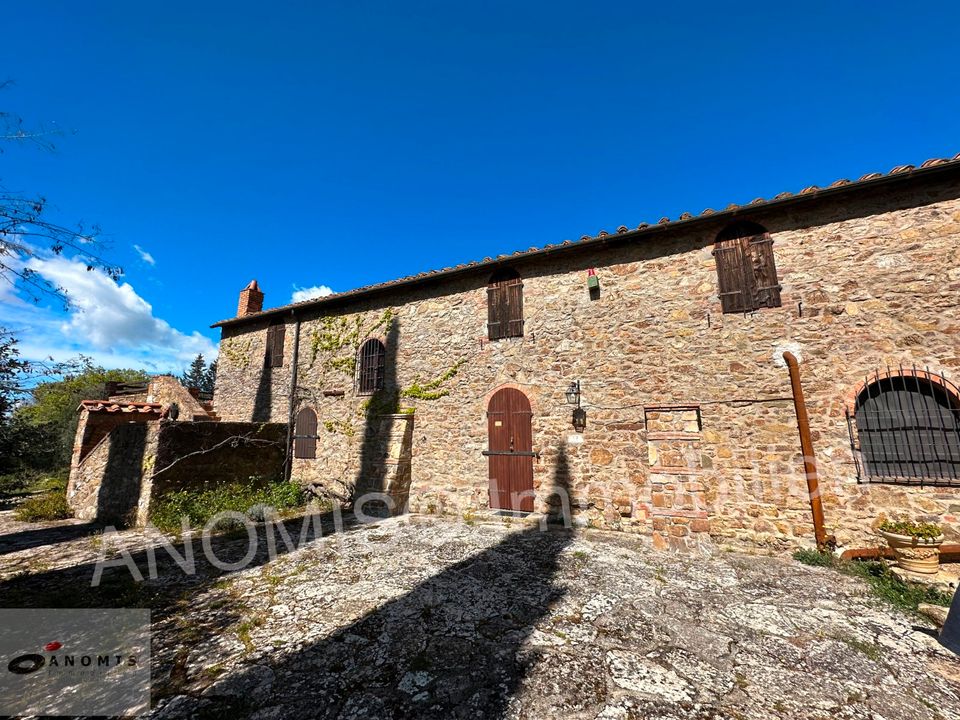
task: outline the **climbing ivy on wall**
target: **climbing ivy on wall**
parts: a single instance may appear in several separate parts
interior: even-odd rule
[[[386,389],[379,391],[362,404],[358,414],[364,416],[401,413],[406,414],[412,414],[416,408],[400,407],[400,399],[405,398],[428,401],[437,400],[450,394],[450,388],[442,386],[456,376],[466,360],[462,359],[432,380],[423,382],[418,379],[408,386],[400,389]]]
[[[220,355],[228,360],[229,364],[241,369],[245,369],[251,363],[250,352],[253,343],[251,338],[242,339],[235,337],[222,341],[220,347]]]
[[[342,434],[348,437],[353,437],[356,433],[356,431],[352,424],[348,422],[340,420],[336,420],[332,421],[324,421],[323,424],[326,430],[331,433],[337,433]]]
[[[460,369],[467,360],[461,359],[443,373],[434,379],[428,382],[422,383],[418,380],[414,381],[411,385],[405,388],[400,391],[400,397],[425,400],[435,400],[449,395],[450,390],[442,385],[457,375]]]
[[[319,357],[323,356],[322,364],[325,369],[340,371],[351,377],[355,374],[357,357],[361,345],[364,340],[381,329],[390,325],[395,313],[388,307],[372,325],[365,327],[362,315],[329,317],[324,317],[319,320],[319,327],[311,332],[311,348],[310,367],[312,368]]]

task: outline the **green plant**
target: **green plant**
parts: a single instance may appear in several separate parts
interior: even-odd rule
[[[314,365],[319,355],[326,356],[323,362],[324,368],[338,370],[350,376],[354,374],[356,367],[356,357],[362,341],[382,328],[390,325],[394,315],[392,309],[387,308],[375,323],[365,329],[362,315],[330,317],[322,317],[318,322],[319,327],[311,332],[311,348],[310,368]],[[338,356],[342,351],[349,351],[346,355]]]
[[[880,530],[891,533],[908,536],[920,539],[934,539],[942,536],[942,529],[939,525],[932,523],[884,520],[879,527]]]
[[[793,554],[793,558],[805,565],[823,567],[833,567],[835,559],[832,554],[815,549],[809,548],[796,550]]]
[[[447,396],[451,390],[441,387],[444,383],[456,376],[462,366],[467,360],[461,359],[443,373],[431,381],[421,384],[419,380],[415,381],[411,385],[400,392],[400,397],[427,400],[435,400]]]
[[[33,522],[64,519],[72,517],[72,512],[68,504],[64,493],[57,491],[49,491],[40,495],[31,497],[23,501],[17,508],[15,514],[17,519],[26,522]]]
[[[255,476],[244,481],[213,485],[205,484],[196,488],[188,488],[167,493],[160,497],[153,508],[150,519],[154,526],[163,531],[175,533],[181,531],[181,518],[186,517],[191,528],[202,528],[217,514],[224,511],[234,511],[246,514],[252,508],[259,506],[268,506],[279,512],[302,506],[305,501],[304,490],[296,482],[277,482],[267,483]],[[260,507],[262,516],[264,508]]]
[[[250,352],[252,345],[252,339],[228,338],[221,342],[220,347],[220,356],[225,357],[230,365],[234,366],[240,369],[244,369],[249,366],[251,359]]]
[[[949,595],[932,587],[917,583],[905,582],[895,575],[885,563],[876,561],[851,561],[838,558],[828,553],[823,553],[813,550],[799,550],[794,553],[793,557],[800,562],[808,565],[830,568],[847,575],[859,578],[867,584],[874,595],[885,602],[906,612],[916,613],[919,603],[949,606],[952,599]]]

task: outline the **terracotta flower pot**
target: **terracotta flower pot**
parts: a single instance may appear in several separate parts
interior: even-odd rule
[[[924,574],[936,574],[939,569],[939,561],[940,547],[944,539],[943,535],[933,538],[920,538],[879,530],[880,534],[886,539],[896,558],[896,562],[902,569],[912,572]]]

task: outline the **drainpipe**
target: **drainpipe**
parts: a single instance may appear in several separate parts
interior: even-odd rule
[[[800,380],[799,365],[795,356],[790,352],[784,352],[783,357],[788,366],[799,432],[805,472],[812,514],[816,542],[818,549],[825,550],[836,545],[835,536],[826,535],[823,510],[818,483],[818,470],[811,437],[807,410]]]
[[[284,479],[289,481],[292,470],[292,448],[294,421],[295,397],[298,375],[298,360],[300,336],[300,321],[291,310],[291,314],[295,319],[294,327],[295,332],[292,361],[288,406],[288,424],[284,468]]]

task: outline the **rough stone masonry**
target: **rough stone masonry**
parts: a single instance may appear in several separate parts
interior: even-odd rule
[[[950,541],[959,538],[960,489],[916,477],[880,483],[865,470],[858,428],[848,417],[869,374],[901,366],[944,375],[948,396],[960,370],[958,294],[960,290],[960,162],[955,157],[788,196],[591,238],[269,310],[261,311],[262,295],[241,301],[241,316],[218,324],[222,329],[215,407],[224,420],[291,422],[304,407],[316,412],[316,455],[292,460],[292,477],[336,497],[350,498],[359,487],[376,487],[409,500],[409,509],[426,513],[478,513],[489,509],[489,402],[501,388],[517,388],[529,401],[536,511],[557,507],[550,478],[565,477],[577,523],[652,535],[657,547],[746,542],[782,547],[812,542],[813,530],[789,379],[781,355],[788,349],[798,356],[810,415],[828,531],[844,546],[877,545],[873,528],[881,515],[940,521]],[[723,313],[714,251],[718,234],[739,219],[762,225],[771,240],[782,304],[749,312]],[[491,275],[508,267],[522,278],[522,336],[490,341],[487,330]],[[360,349],[372,337],[385,347],[382,393],[359,393]],[[587,423],[582,433],[574,429],[565,391],[578,380]],[[265,367],[268,341],[276,358]],[[600,287],[587,288],[591,269]]]

